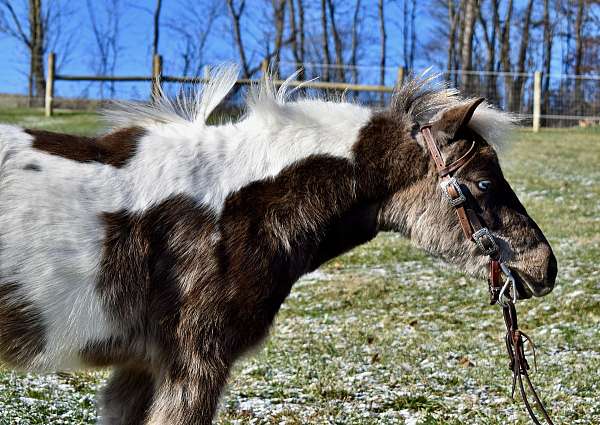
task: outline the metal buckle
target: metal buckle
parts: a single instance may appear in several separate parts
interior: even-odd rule
[[[498,252],[498,246],[496,243],[494,238],[488,229],[484,227],[473,233],[472,237],[479,248],[485,255],[491,256]]]
[[[440,185],[445,196],[451,206],[455,207],[465,202],[466,202],[466,197],[462,191],[458,182],[454,177],[448,179],[441,182]],[[454,198],[449,194],[448,187],[452,186],[458,195],[458,197]]]

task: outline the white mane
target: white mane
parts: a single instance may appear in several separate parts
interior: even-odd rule
[[[157,123],[191,125],[196,128],[206,126],[208,117],[231,91],[239,75],[239,67],[233,63],[213,68],[209,83],[199,85],[197,89],[186,93],[182,92],[173,99],[169,98],[157,84],[159,91],[156,100],[150,104],[131,102],[116,102],[112,108],[104,111],[104,117],[113,127],[141,126],[152,125]],[[300,87],[291,89],[290,83],[298,74],[294,73],[277,88],[269,74],[258,83],[251,86],[246,97],[246,117],[253,116],[261,120],[266,124],[292,120],[309,125],[315,120],[319,121],[323,114],[334,107],[346,104],[352,109],[353,104],[340,99],[324,101],[316,98],[305,98],[292,102],[288,102],[289,96]],[[421,124],[428,121],[440,110],[471,100],[461,96],[460,92],[444,83],[439,82],[440,75],[426,73],[412,78],[395,90],[391,106],[394,110],[407,114],[416,122]],[[495,147],[501,148],[520,118],[516,115],[502,112],[487,102],[483,102],[476,110],[469,126]],[[344,108],[336,108],[336,114],[343,113]]]
[[[169,123],[205,125],[207,118],[224,99],[234,86],[239,74],[238,65],[223,65],[213,69],[212,77],[208,83],[199,85],[197,89],[190,93],[182,93],[173,100],[166,95],[160,84],[156,84],[158,94],[153,103],[148,104],[136,102],[115,102],[112,107],[103,111],[104,119],[115,127],[123,127],[156,123]]]

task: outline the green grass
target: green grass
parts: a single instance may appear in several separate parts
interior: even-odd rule
[[[316,424],[483,424],[530,423],[520,402],[510,400],[510,378],[502,339],[503,329],[499,309],[487,305],[486,283],[468,277],[411,247],[408,242],[393,234],[382,234],[374,241],[332,261],[299,282],[280,312],[270,338],[261,349],[237,364],[223,399],[218,420],[220,424],[259,423]],[[501,155],[504,172],[520,198],[550,240],[558,257],[559,275],[555,291],[547,297],[523,302],[518,306],[521,324],[537,344],[539,371],[532,376],[557,423],[576,424],[600,423],[600,253],[600,132],[596,129],[545,130],[537,134],[520,131],[510,149]],[[93,395],[107,372],[52,375],[24,375],[6,370],[0,373],[0,423],[64,423],[93,423],[95,408]],[[43,128],[91,134],[100,128],[94,115],[65,112],[50,120],[28,111],[0,110],[0,120]]]

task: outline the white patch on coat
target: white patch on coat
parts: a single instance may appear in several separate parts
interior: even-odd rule
[[[68,369],[79,366],[78,352],[88,341],[110,336],[110,327],[95,292],[95,282],[99,267],[104,229],[98,215],[99,211],[111,211],[118,207],[122,199],[117,172],[114,167],[93,163],[85,164],[50,155],[31,149],[31,136],[14,128],[8,131],[4,126],[0,132],[0,152],[10,152],[9,158],[4,157],[0,178],[0,284],[14,282],[20,285],[21,294],[41,310],[46,330],[46,349],[31,362],[34,369]],[[35,164],[40,171],[26,170],[29,164]]]
[[[131,194],[127,208],[136,211],[140,211],[175,194],[185,194],[194,198],[217,213],[221,211],[227,196],[254,181],[277,176],[284,168],[312,155],[329,155],[352,160],[352,147],[357,140],[359,131],[368,121],[372,114],[370,109],[352,103],[307,99],[287,103],[287,84],[276,91],[271,88],[272,83],[268,80],[250,90],[246,115],[239,121],[216,126],[206,125],[206,119],[219,102],[206,96],[206,92],[224,97],[235,81],[229,72],[221,71],[225,81],[214,80],[194,96],[198,99],[179,100],[178,103],[159,101],[157,105],[137,106],[138,123],[143,123],[149,134],[140,141],[135,157],[125,167],[130,180]],[[182,112],[177,104],[195,105],[196,115],[191,111]],[[136,122],[131,110],[128,120]],[[147,121],[148,117],[157,117],[153,122]],[[210,106],[201,106],[204,101]]]

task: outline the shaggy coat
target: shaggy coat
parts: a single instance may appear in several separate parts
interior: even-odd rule
[[[485,260],[453,230],[428,242],[420,221],[447,220],[444,228],[452,229],[457,221],[436,190],[433,166],[417,134],[419,123],[432,117],[444,124],[438,131],[439,141],[480,140],[483,163],[501,176],[493,149],[484,139],[496,140],[493,132],[511,120],[485,105],[476,108],[449,90],[428,87],[428,81],[416,80],[399,89],[391,108],[379,112],[351,103],[308,99],[286,102],[286,86],[275,92],[268,82],[251,91],[246,114],[240,121],[209,127],[205,120],[233,86],[237,72],[224,67],[196,98],[173,104],[163,97],[155,106],[126,105],[115,114],[117,130],[94,139],[0,125],[0,358],[18,368],[49,371],[111,365],[115,369],[101,397],[100,420],[105,424],[208,424],[212,419],[233,361],[263,339],[295,280],[324,262],[374,237],[380,229],[401,231],[422,246],[479,273]],[[551,252],[542,234],[513,197],[502,207],[520,211],[521,218],[510,217],[517,236],[499,232],[508,215],[497,219],[497,237],[508,247],[506,260],[537,251],[521,269],[532,292],[550,285]]]

